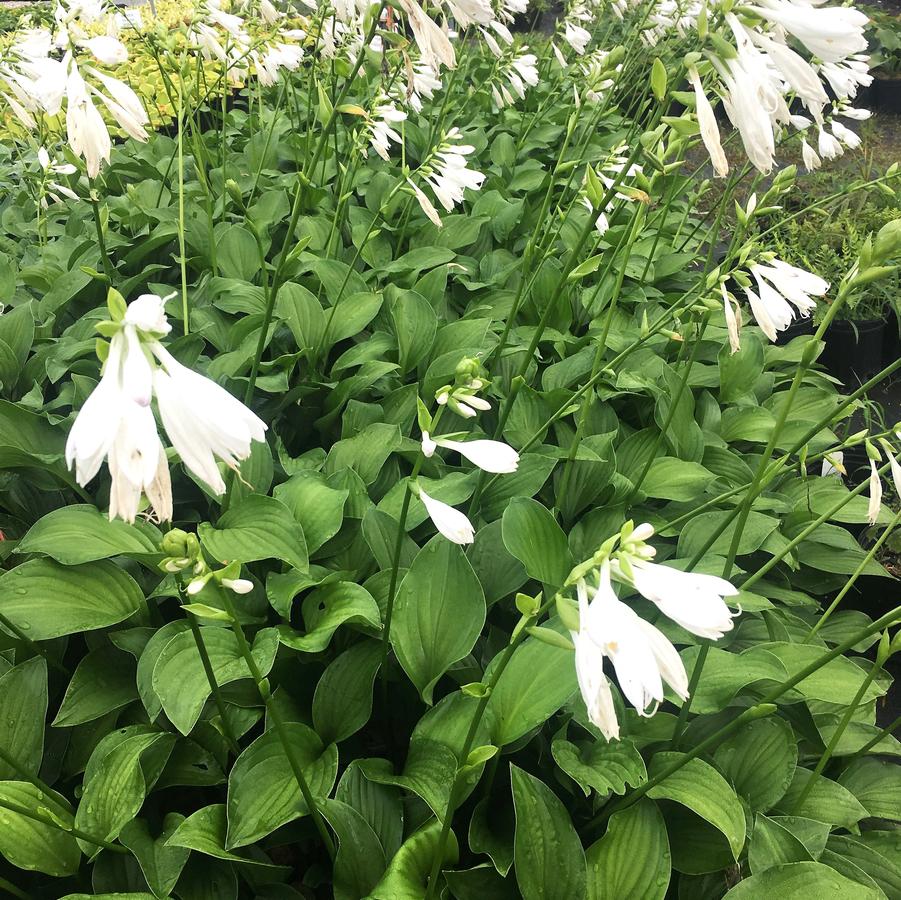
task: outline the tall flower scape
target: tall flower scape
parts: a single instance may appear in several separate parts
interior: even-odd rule
[[[862,579],[892,585],[880,561],[897,545],[900,427],[862,414],[869,391],[901,366],[896,359],[862,385],[837,385],[819,361],[832,322],[878,282],[897,277],[901,220],[889,220],[829,279],[773,241],[780,223],[863,196],[896,197],[897,164],[827,195],[806,193],[817,170],[863,144],[868,114],[856,97],[871,81],[863,11],[809,1],[572,0],[554,17],[522,0],[159,1],[128,10],[97,0],[67,0],[0,38],[0,740],[0,889],[15,897],[434,899],[438,900],[808,896],[870,898],[898,896],[898,742],[882,708],[901,610],[884,587],[877,612],[847,609]]]

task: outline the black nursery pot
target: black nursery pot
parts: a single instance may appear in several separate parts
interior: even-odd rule
[[[846,385],[853,386],[863,382],[881,370],[886,323],[884,319],[867,319],[854,321],[837,320],[831,324],[826,333],[825,349],[820,360],[831,374],[840,380]]]
[[[897,114],[901,114],[901,78],[881,78],[877,76],[872,85],[874,101],[873,105],[881,111]]]
[[[797,337],[804,335],[809,335],[814,333],[814,325],[812,317],[803,317],[796,319],[785,329],[777,334],[776,345],[780,346],[784,346],[788,344]]]

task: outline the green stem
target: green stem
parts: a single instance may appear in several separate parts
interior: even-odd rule
[[[109,281],[110,286],[114,286],[114,278],[115,270],[110,260],[106,247],[98,201],[94,195],[93,180],[89,185],[88,197],[92,208],[102,268]]]
[[[400,558],[406,533],[406,523],[412,496],[412,483],[418,475],[422,464],[423,457],[420,452],[406,486],[397,527],[396,538],[392,558],[392,565],[387,598],[385,617],[382,639],[381,688],[384,707],[387,710],[388,692],[387,662],[390,646],[390,635],[398,578]]]
[[[21,899],[19,900],[29,900],[29,895],[4,878],[0,877],[0,888],[13,896]]]
[[[203,668],[223,725],[223,733],[233,753],[237,756],[241,751],[231,726],[227,713],[225,702],[213,668],[209,654],[205,644],[201,629],[193,614],[188,613],[188,621]]]
[[[55,791],[37,776],[31,773],[16,759],[6,751],[0,747],[0,760],[14,770],[21,779],[30,783],[40,791],[52,795]]]
[[[76,838],[113,852],[122,854],[130,852],[124,847],[95,837],[75,827],[65,827],[53,819],[45,817],[26,807],[4,798],[0,798],[0,808],[5,809],[39,823],[71,835]]]
[[[805,641],[815,635],[839,605],[853,585],[897,526],[901,520],[901,510],[900,508],[880,537],[857,566],[849,579],[807,635]],[[887,464],[878,471],[883,472],[888,468]],[[858,487],[862,490],[866,482]]]
[[[184,125],[183,82],[180,74],[179,78],[177,128],[178,208],[179,223],[178,236],[180,263],[182,303],[183,329],[185,336],[190,332],[187,287],[185,224],[184,183]]]
[[[901,727],[901,715],[887,726],[883,728],[852,755],[848,759],[849,762],[867,754],[872,748],[879,744],[882,740],[900,727]]]
[[[334,861],[336,850],[334,843],[304,774],[302,764],[289,737],[285,722],[271,693],[267,679],[261,673],[237,616],[229,589],[223,589],[220,593],[226,610],[230,617],[232,630],[236,638],[239,651],[257,688],[260,697],[263,702],[299,789],[330,858]]]

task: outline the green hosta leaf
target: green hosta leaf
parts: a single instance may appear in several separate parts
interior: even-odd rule
[[[200,809],[182,822],[168,839],[166,843],[169,848],[178,847],[196,851],[223,861],[238,862],[242,864],[259,868],[276,868],[273,864],[263,859],[236,854],[225,849],[227,828],[227,814],[225,804],[217,804]]]
[[[480,584],[461,548],[437,534],[418,553],[397,592],[391,636],[391,641],[400,663],[427,703],[431,703],[434,686],[450,665],[466,656],[471,650],[482,628],[486,612],[485,601]]]
[[[755,874],[772,867],[794,862],[812,861],[813,857],[800,839],[784,826],[762,814],[758,813],[755,819],[753,832],[750,841],[748,856],[750,871]]]
[[[866,809],[870,816],[899,821],[901,817],[901,769],[896,763],[872,757],[864,757],[853,762],[839,777],[838,783],[851,792]]]
[[[798,800],[812,773],[807,769],[798,766],[788,791],[776,807],[786,814],[824,821],[833,825],[849,828],[868,816],[868,812],[849,790],[841,785],[821,775],[802,804],[798,806]]]
[[[718,747],[714,755],[717,766],[739,794],[746,799],[752,810],[767,810],[777,803],[789,788],[797,766],[798,752],[796,740],[790,725],[784,720],[775,716],[750,722],[728,738]]]
[[[226,277],[245,281],[249,281],[260,271],[260,259],[256,243],[252,233],[247,229],[239,225],[230,225],[217,235],[216,257],[221,274]]]
[[[42,517],[27,533],[17,547],[17,552],[46,555],[65,565],[75,565],[122,555],[142,556],[157,553],[160,536],[156,528],[148,524],[130,525],[119,520],[110,520],[93,506],[77,505],[58,509]]]
[[[383,785],[396,785],[414,793],[425,802],[440,820],[446,813],[451,785],[457,773],[458,761],[453,751],[445,744],[435,740],[414,736],[410,743],[409,750],[402,774],[394,774],[389,763],[381,759],[368,760],[361,762],[361,770],[367,779]]]
[[[844,656],[829,661],[803,680],[793,689],[807,698],[847,706],[853,701],[866,676],[866,672]],[[800,672],[823,655],[823,649],[814,645],[777,642],[760,645],[779,658],[790,676]],[[866,690],[859,702],[865,703],[885,694],[885,689],[874,681]]]
[[[586,895],[586,863],[584,851],[564,805],[543,782],[511,764],[511,780],[516,819],[514,847],[514,864],[517,882],[525,900],[569,900]]]
[[[277,733],[274,729],[265,733],[250,745],[236,760],[229,777],[228,798],[228,833],[226,846],[229,850],[249,844],[286,823],[309,813]],[[333,786],[337,772],[338,754],[334,744],[327,747],[313,730],[299,723],[286,723],[288,739],[315,799],[327,796]]]
[[[437,849],[441,826],[438,821],[432,821],[414,833],[406,840],[392,859],[384,876],[377,885],[370,896],[371,900],[420,900],[424,897],[433,862]],[[454,834],[451,830],[445,845],[443,864],[447,865],[455,863],[458,857],[458,845]]]
[[[588,900],[620,900],[624,898],[641,898],[645,900],[664,900],[671,876],[671,856],[665,823],[656,805],[648,800],[642,800],[632,806],[611,816],[606,834],[586,851],[588,894]]]
[[[378,628],[381,620],[378,605],[370,593],[362,586],[345,581],[328,583],[318,588],[305,598],[303,605],[304,620],[308,630],[306,634],[300,634],[287,626],[280,626],[278,630],[280,642],[294,649],[310,653],[320,652],[327,647],[336,630],[345,623],[357,624]]]
[[[64,635],[106,627],[124,621],[144,606],[144,597],[137,583],[125,572],[109,561],[91,562],[76,566],[65,566],[48,559],[35,559],[24,563],[0,575],[0,612],[34,640],[46,640]]]
[[[386,291],[389,307],[391,322],[398,348],[398,360],[401,372],[409,371],[428,358],[437,331],[438,319],[430,303],[420,294],[412,290],[402,291],[389,286]],[[446,262],[454,255],[444,251],[438,250],[442,257],[441,261]]]
[[[169,640],[161,650],[152,670],[152,688],[172,724],[183,734],[189,734],[199,718],[211,690],[193,635],[190,631],[181,631]],[[246,663],[240,653],[236,637],[230,629],[216,626],[201,626],[200,631],[218,684],[222,685],[251,676]],[[261,673],[265,676],[272,667],[278,643],[276,630],[271,628],[260,631],[254,639],[252,652]]]
[[[579,784],[587,797],[593,788],[602,798],[610,793],[623,794],[628,786],[634,787],[643,783],[647,777],[644,761],[633,744],[627,740],[606,742],[602,741],[572,743],[562,739],[555,739],[552,744],[552,754],[558,766]]]
[[[691,501],[700,496],[713,479],[711,472],[698,463],[686,461],[671,457],[656,458],[641,485],[641,490],[650,497],[679,501]]]
[[[530,499],[520,498],[510,503],[503,515],[503,541],[509,552],[522,562],[531,577],[558,588],[562,586],[574,565],[568,546],[566,536],[549,511],[538,502]]]
[[[568,702],[578,689],[575,672],[574,655],[571,651],[549,645],[529,637],[515,650],[509,663],[492,691],[485,715],[490,725],[492,743],[500,747],[511,744],[542,723]]]
[[[365,776],[362,765],[374,763],[378,766],[380,762],[376,760],[353,760],[342,775],[335,794],[336,799],[349,805],[362,815],[378,837],[387,858],[391,858],[401,846],[403,830],[403,809],[400,790],[390,785],[384,785]],[[385,764],[381,771],[390,771],[390,764],[381,760]]]
[[[365,725],[371,715],[373,683],[381,663],[382,645],[375,641],[363,641],[348,649],[329,664],[317,685],[313,700],[312,711],[314,727],[325,743],[336,743],[349,737]]]
[[[648,796],[654,799],[672,800],[688,808],[719,830],[728,840],[734,858],[738,859],[745,842],[745,819],[741,804],[735,792],[722,776],[709,764],[696,757],[648,791]],[[655,754],[648,773],[651,777],[680,758],[681,754],[669,752]]]
[[[359,900],[369,896],[386,869],[386,857],[378,837],[362,815],[352,807],[337,800],[325,799],[322,803],[322,813],[335,832],[338,842],[338,850],[335,860],[332,885],[335,900]]]
[[[778,896],[780,900],[807,900],[811,897],[836,898],[843,900],[879,900],[879,893],[846,878],[828,866],[815,862],[794,862],[772,868],[743,880],[724,896],[730,900],[756,900],[769,896]]]
[[[490,522],[501,517],[512,501],[533,497],[544,485],[557,463],[555,459],[534,453],[527,453],[522,456],[516,472],[507,474],[494,481],[484,491],[480,506],[480,512],[483,518]]]
[[[286,505],[275,498],[254,494],[228,510],[219,520],[215,527],[203,522],[198,528],[198,534],[205,548],[213,557],[221,562],[237,561],[241,563],[273,558],[283,560],[298,570],[305,571],[308,566],[307,548],[302,528]]]
[[[170,640],[177,634],[188,631],[190,623],[182,618],[164,625],[155,631],[146,643],[138,661],[136,677],[138,692],[145,709],[151,722],[155,721],[162,711],[162,706],[159,698],[153,688],[152,678],[155,665],[161,653]]]
[[[470,849],[475,853],[488,855],[498,873],[506,877],[514,861],[514,844],[515,822],[514,811],[509,803],[497,803],[495,797],[489,795],[483,798],[475,807],[470,823],[468,837]]]
[[[50,469],[62,474],[65,436],[63,429],[52,426],[44,417],[4,400],[0,400],[0,468],[37,467]]]
[[[135,682],[135,663],[131,656],[110,645],[88,652],[80,661],[68,686],[57,716],[52,723],[54,727],[69,727],[96,719],[113,710],[118,709],[138,698]]]
[[[85,776],[84,790],[75,817],[75,826],[82,830],[105,840],[114,840],[124,825],[134,819],[143,804],[147,793],[175,744],[175,737],[167,733],[141,731],[144,726],[135,726],[124,737],[115,731],[95,750]],[[92,856],[98,852],[98,848],[87,841],[79,840],[84,854]]]
[[[784,681],[787,676],[786,670],[780,659],[765,649],[756,646],[739,653],[735,653],[710,646],[700,682],[693,698],[692,708],[699,713],[714,713],[726,707],[742,689],[759,681]],[[699,653],[699,646],[686,648],[681,654],[687,673],[691,675]]]
[[[6,803],[27,809],[48,822],[59,824],[45,824],[5,808],[0,808],[0,854],[17,868],[37,871],[60,877],[72,875],[78,871],[81,855],[76,839],[62,829],[73,824],[72,814],[67,804],[55,794],[48,796],[30,783],[3,780],[0,784],[0,803]]]
[[[31,775],[37,775],[42,762],[46,714],[48,705],[47,666],[43,657],[35,657],[12,668],[0,677],[0,721],[2,728],[1,748]],[[11,766],[0,759],[0,780],[17,778],[20,774]]]
[[[181,814],[170,813],[165,818],[162,832],[158,838],[154,838],[146,821],[139,818],[129,822],[121,829],[119,837],[121,843],[132,851],[139,863],[142,872],[155,897],[163,899],[169,896],[175,885],[188,858],[190,851],[185,848],[170,846],[166,843],[185,818]]]
[[[827,852],[831,852],[856,865],[868,875],[885,893],[890,898],[901,896],[901,867],[896,855],[887,855],[851,836],[834,835],[829,838]]]
[[[275,497],[288,507],[297,521],[301,523],[308,551],[312,554],[340,530],[344,515],[344,508],[349,493],[345,490],[339,490],[328,486],[322,475],[317,472],[302,471],[294,475],[286,482],[276,487],[274,493]]]

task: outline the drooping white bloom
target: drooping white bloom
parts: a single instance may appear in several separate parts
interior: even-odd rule
[[[370,144],[379,156],[386,161],[390,161],[390,142],[393,141],[398,144],[402,144],[402,136],[393,128],[393,123],[399,123],[407,119],[407,112],[397,108],[391,99],[383,95],[374,108],[369,122],[370,132]]]
[[[427,431],[422,434],[422,452],[428,459],[434,454],[436,447],[443,447],[459,453],[483,471],[500,474],[515,472],[519,464],[519,455],[511,446],[499,441],[480,439],[472,441],[458,441],[439,437],[432,439]]]
[[[67,134],[70,146],[75,154],[85,159],[87,173],[90,178],[95,178],[99,173],[102,161],[109,162],[111,150],[111,139],[105,123],[91,100],[84,81],[74,64],[69,73],[66,90],[67,104],[66,114]]]
[[[717,640],[733,628],[732,614],[723,598],[736,595],[740,592],[726,580],[715,576],[678,570],[671,567],[638,559],[631,562],[631,583],[645,598],[654,602],[664,614],[688,631],[701,637]],[[622,573],[614,562],[614,572],[620,577]]]
[[[215,461],[216,456],[232,468],[250,455],[252,441],[264,441],[267,426],[243,404],[218,384],[182,365],[158,343],[154,341],[149,347],[162,365],[153,371],[153,385],[161,418],[168,436],[185,465],[218,496],[224,493],[226,487]]]
[[[830,160],[838,157],[842,155],[844,151],[842,146],[839,140],[831,134],[827,132],[823,127],[818,128],[818,152],[820,157]]]
[[[432,99],[436,91],[441,89],[443,83],[435,74],[433,69],[421,61],[414,66],[408,87],[409,102],[411,107],[417,112],[421,112],[423,107],[422,98]]]
[[[587,46],[591,39],[591,33],[587,30],[574,22],[568,20],[565,25],[564,33],[563,35],[564,39],[579,56],[584,55]]]
[[[852,55],[864,52],[868,48],[864,30],[869,20],[865,14],[851,7],[819,6],[808,3],[797,3],[790,0],[763,0],[763,6],[750,7],[757,13],[772,22],[776,23],[797,39],[813,54],[826,62],[837,63]]]
[[[869,56],[859,54],[839,63],[827,62],[820,66],[819,70],[829,83],[839,100],[845,100],[855,97],[860,87],[872,84],[873,76],[869,74]]]
[[[67,440],[65,457],[68,467],[75,466],[76,481],[83,487],[96,475],[103,461],[107,458],[111,479],[109,517],[133,522],[138,512],[141,492],[146,494],[159,520],[171,520],[172,510],[171,486],[164,452],[148,402],[143,404],[144,390],[140,359],[135,359],[135,352],[143,358],[143,349],[133,344],[127,327],[111,338],[108,355],[100,382],[79,411]]]
[[[474,540],[474,528],[464,513],[445,503],[430,496],[420,488],[419,497],[423,503],[430,518],[437,529],[445,538],[457,544],[471,544]]]
[[[832,131],[834,136],[840,141],[853,150],[861,145],[861,137],[849,129],[841,123],[833,120],[832,125]]]
[[[724,302],[724,313],[730,345],[731,352],[734,353],[740,350],[740,333],[742,324],[740,306],[733,296],[731,296],[723,284],[721,290]]]
[[[829,100],[816,71],[811,64],[785,44],[754,29],[746,29],[746,32],[754,43],[763,51],[790,87],[799,97],[809,109],[819,111]]]
[[[104,35],[87,39],[83,44],[99,62],[108,65],[116,65],[128,61],[128,52],[124,44],[116,38]]]
[[[719,129],[714,111],[703,89],[697,69],[691,66],[688,71],[688,77],[694,89],[696,105],[696,112],[702,140],[709,155],[716,175],[720,177],[727,176],[729,169],[729,164],[722,146]]]
[[[608,680],[603,670],[604,652],[588,633],[587,624],[589,620],[587,591],[579,591],[580,630],[570,632],[575,649],[575,663],[577,679],[581,695],[585,703],[589,719],[602,733],[607,740],[619,740],[620,732],[611,690]]]
[[[896,456],[889,452],[889,458],[890,468],[896,493],[901,497],[901,464]]]
[[[688,681],[684,666],[675,648],[657,628],[646,622],[629,606],[618,599],[611,586],[609,564],[604,562],[599,573],[599,587],[588,603],[588,586],[581,580],[577,586],[580,610],[587,606],[586,620],[580,620],[580,632],[585,632],[612,663],[622,692],[640,715],[651,716],[664,698],[663,681],[667,682],[677,695],[684,699],[688,697]]]
[[[455,66],[455,53],[445,30],[424,11],[416,0],[399,0],[401,7],[406,15],[421,55],[422,62],[437,74],[441,65],[451,68]]]
[[[422,210],[432,223],[439,228],[443,228],[443,223],[438,212],[427,195],[409,178],[407,180]]]
[[[447,6],[458,25],[464,28],[474,24],[486,25],[494,19],[494,13],[489,0],[447,0]]]
[[[106,457],[112,479],[110,516],[134,521],[143,491],[161,520],[172,518],[172,503],[168,467],[150,405],[154,394],[165,429],[186,466],[215,492],[221,494],[226,488],[214,460],[216,455],[232,467],[249,455],[251,440],[264,440],[265,424],[223,388],[177,362],[158,341],[171,330],[163,310],[164,299],[148,293],[129,304],[119,330],[111,339],[102,378],[76,417],[66,445],[66,464],[75,466],[77,482],[83,486],[95,476]],[[152,355],[163,365],[153,365]]]
[[[451,212],[457,204],[461,203],[466,189],[479,190],[486,177],[483,173],[469,169],[467,165],[467,157],[474,152],[474,146],[455,143],[460,139],[459,129],[453,127],[446,135],[435,156],[438,165],[429,166],[430,171],[425,176],[425,180],[433,189],[437,198],[446,211]]]
[[[286,14],[278,11],[270,0],[260,0],[260,13],[262,19],[266,24],[273,25]]]
[[[143,141],[148,138],[143,127],[149,123],[149,118],[141,101],[133,90],[123,82],[92,68],[87,68],[87,73],[101,83],[107,92],[108,96],[99,91],[95,91],[111,111],[116,119],[126,132],[137,139]]]
[[[802,141],[802,160],[807,171],[811,172],[821,167],[821,160],[817,154],[804,138]]]
[[[875,460],[870,459],[869,497],[867,520],[871,526],[877,522],[881,509],[883,491],[882,484],[877,465]]]
[[[816,303],[810,295],[821,296],[828,291],[829,283],[813,273],[788,264],[775,258],[770,265],[755,264],[751,266],[751,271],[757,282],[761,298],[771,306],[777,306],[771,292],[775,292],[782,298],[791,302],[803,316],[809,316],[816,307]]]
[[[506,72],[506,76],[510,84],[521,99],[525,97],[525,85],[533,87],[538,84],[539,76],[537,65],[537,57],[531,53],[521,53],[514,58]]]
[[[26,59],[40,60],[48,56],[52,47],[52,34],[47,28],[33,28],[19,31],[11,48],[14,53]]]
[[[774,291],[770,290],[767,298],[757,294],[750,288],[744,288],[753,315],[757,323],[767,337],[774,343],[777,339],[778,332],[783,331],[790,325],[793,318],[793,314],[790,305]]]

